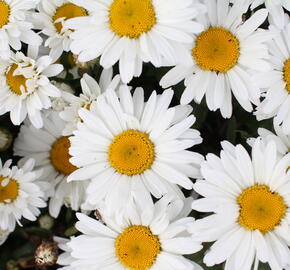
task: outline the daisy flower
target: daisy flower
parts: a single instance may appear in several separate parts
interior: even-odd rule
[[[76,269],[80,266],[87,269],[93,270],[102,269],[123,270],[127,269],[158,270],[170,269],[175,270],[198,270],[202,269],[200,266],[186,259],[182,255],[195,253],[202,248],[199,242],[195,241],[194,237],[187,232],[187,227],[191,226],[194,222],[193,217],[187,217],[188,209],[183,201],[179,199],[173,200],[165,196],[154,205],[150,200],[146,201],[146,207],[143,205],[134,206],[128,213],[119,213],[109,218],[103,210],[102,215],[106,225],[83,214],[77,213],[78,222],[76,224],[76,228],[83,234],[72,239],[66,244],[69,248],[66,249],[70,256],[66,255],[67,262],[71,268],[67,269]],[[63,255],[61,255],[58,261],[59,265],[63,260]]]
[[[259,128],[258,131],[259,137],[266,143],[267,143],[272,140],[275,141],[277,148],[278,153],[282,155],[281,156],[285,155],[290,149],[290,135],[284,134],[282,128],[279,126],[274,124],[274,129],[276,134],[264,128]],[[257,138],[251,138],[247,140],[247,141],[249,145],[253,146],[256,139]]]
[[[265,4],[265,5],[269,12],[269,17],[270,19],[277,27],[282,28],[283,28],[284,24],[284,18],[285,20],[284,12],[283,8],[284,8],[289,11],[290,11],[290,4],[289,0],[251,0],[252,4],[251,3],[251,8],[252,10],[263,4]],[[235,0],[231,0],[231,2],[235,2]]]
[[[83,107],[84,108],[90,108],[92,102],[97,99],[98,96],[108,88],[113,89],[113,90],[119,85],[120,81],[120,76],[116,75],[113,79],[113,71],[110,67],[110,69],[102,71],[99,83],[96,82],[92,77],[85,73],[80,81],[82,90],[81,94],[77,97],[73,95],[66,94],[66,97],[65,97],[69,104],[65,106],[62,112],[60,112],[60,117],[67,123],[63,131],[63,136],[71,135],[73,131],[77,128],[77,123],[81,120],[78,114],[78,110]]]
[[[87,183],[86,181],[67,183],[67,176],[77,169],[69,161],[70,156],[68,150],[70,146],[69,136],[62,136],[62,130],[64,129],[65,123],[62,119],[59,118],[58,112],[52,112],[44,118],[44,127],[38,130],[27,121],[21,127],[20,132],[14,143],[14,154],[26,158],[24,159],[33,158],[36,160],[36,168],[42,169],[43,173],[41,179],[50,183],[50,189],[46,191],[47,197],[51,197],[49,204],[49,212],[51,216],[56,218],[58,215],[63,204],[75,210],[79,210],[80,206],[84,200]]]
[[[56,97],[60,96],[60,91],[49,81],[49,77],[55,76],[61,72],[63,68],[63,66],[59,64],[52,64],[51,58],[47,56],[38,57],[38,48],[30,46],[28,50],[27,57],[21,52],[13,53],[9,60],[0,60],[0,85],[2,93],[0,97],[0,115],[1,115],[9,111],[11,120],[14,125],[19,125],[23,122],[27,115],[34,126],[38,128],[42,128],[43,122],[40,111],[51,107],[51,102],[50,97]]]
[[[28,21],[29,10],[35,8],[36,3],[32,0],[1,0],[0,3],[0,40],[1,44],[0,49],[0,58],[8,59],[10,56],[10,46],[15,50],[21,50],[21,42],[35,46],[39,46],[42,42],[42,40],[39,35],[32,31],[33,26],[31,22]]]
[[[68,52],[70,49],[71,40],[69,36],[73,31],[64,25],[64,21],[71,18],[79,17],[88,15],[87,10],[82,7],[76,5],[66,0],[41,0],[37,6],[39,12],[33,14],[34,23],[38,29],[41,29],[41,32],[47,36],[47,38],[45,42],[45,46],[51,47],[50,55],[53,60],[57,60],[62,55],[63,51]]]
[[[169,192],[173,192],[179,196],[183,196],[177,185],[188,189],[192,189],[193,184],[189,177],[193,178],[199,176],[199,165],[203,158],[200,154],[186,150],[202,141],[198,131],[190,128],[196,120],[193,115],[188,116],[193,109],[189,106],[179,106],[168,108],[173,96],[173,90],[165,90],[162,95],[157,95],[154,90],[148,101],[144,102],[143,88],[137,88],[132,96],[128,86],[122,85],[119,90],[119,100],[114,90],[109,89],[90,106],[90,111],[82,107],[79,111],[79,115],[82,121],[78,123],[78,128],[70,138],[71,145],[70,149],[71,163],[80,168],[74,172],[68,177],[68,181],[86,179],[92,179],[87,191],[88,195],[87,199],[90,204],[95,206],[104,199],[110,210],[115,211],[126,206],[129,201],[134,200],[139,201],[152,195],[158,198]]]
[[[161,86],[165,88],[178,83],[184,79],[184,83],[186,87],[181,98],[181,104],[187,104],[193,100],[199,104],[205,95],[208,108],[213,111],[220,109],[221,113],[224,118],[229,118],[232,114],[232,93],[241,106],[247,111],[252,111],[252,104],[259,104],[260,92],[251,78],[251,72],[256,71],[266,71],[270,69],[270,65],[266,60],[268,57],[268,49],[264,42],[271,37],[268,31],[256,30],[265,20],[268,13],[266,9],[262,9],[256,12],[246,21],[242,23],[242,15],[247,9],[249,4],[248,1],[237,1],[233,6],[229,6],[229,0],[214,0],[208,1],[204,0],[202,1],[207,7],[208,13],[199,17],[198,20],[204,23],[205,30],[197,36],[188,50],[188,61],[177,65],[166,74],[160,81]]]
[[[35,221],[40,212],[39,208],[47,206],[43,199],[44,194],[35,182],[41,175],[41,170],[33,170],[34,164],[34,160],[30,159],[25,162],[23,167],[19,168],[16,166],[9,168],[13,160],[7,160],[3,166],[0,158],[0,217],[1,215],[0,224],[0,230],[4,231],[7,230],[11,232],[15,229],[16,222],[21,226],[20,219],[23,217],[31,221]]]
[[[290,172],[286,170],[290,163],[290,153],[281,158],[276,149],[276,145],[274,141],[265,144],[256,139],[252,149],[252,159],[242,145],[234,146],[227,142],[222,143],[223,149],[219,157],[212,154],[208,154],[205,161],[201,166],[201,170],[204,180],[198,180],[193,187],[198,193],[204,197],[193,202],[192,206],[196,211],[214,213],[198,221],[190,228],[190,232],[195,232],[197,239],[206,242],[216,241],[204,257],[204,261],[208,267],[226,261],[225,270],[234,270],[241,269],[241,264],[244,270],[250,270],[255,260],[254,269],[257,269],[259,261],[270,264],[271,269],[287,269],[290,265],[290,185]]]
[[[192,42],[194,33],[198,33],[203,30],[201,25],[192,20],[198,13],[199,9],[192,5],[192,1],[187,1],[177,2],[174,0],[104,0],[70,0],[70,2],[83,7],[89,11],[90,15],[86,17],[76,18],[66,21],[65,26],[75,30],[70,36],[72,40],[71,48],[72,52],[78,55],[81,62],[85,62],[101,56],[100,63],[104,68],[112,67],[115,63],[119,61],[119,68],[121,77],[123,82],[128,83],[135,76],[140,76],[143,62],[151,62],[154,66],[159,67],[163,65],[163,59],[176,63],[186,58],[185,51],[182,45],[188,43]]]
[[[58,111],[60,112],[64,110],[66,106],[69,106],[71,98],[71,97],[74,93],[74,91],[68,84],[64,83],[57,82],[55,81],[51,81],[51,82],[54,86],[60,90],[61,94],[61,96],[60,97],[52,98],[52,104],[50,110],[48,110],[48,112],[49,114],[51,110],[54,111]]]
[[[274,117],[274,122],[279,125],[282,125],[283,133],[290,134],[290,20],[288,18],[284,28],[279,32],[281,33],[277,35],[269,42],[270,54],[270,61],[273,66],[273,70],[266,72],[254,75],[255,80],[257,84],[265,93],[265,98],[258,107],[256,113],[258,120]],[[270,26],[270,28],[275,28],[274,26]]]

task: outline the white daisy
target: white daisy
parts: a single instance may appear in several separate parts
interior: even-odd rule
[[[64,121],[60,119],[58,112],[52,112],[44,118],[44,127],[38,130],[27,121],[21,127],[20,132],[14,143],[14,154],[20,156],[26,158],[24,159],[33,158],[36,160],[36,168],[41,168],[43,172],[41,179],[50,183],[50,189],[46,192],[46,196],[51,198],[49,202],[49,212],[52,217],[57,217],[63,204],[75,210],[79,210],[80,206],[84,200],[87,181],[67,183],[67,178],[70,173],[78,169],[69,162],[70,156],[68,150],[70,146],[69,137],[61,135],[65,125]]]
[[[60,91],[49,81],[49,77],[55,76],[61,72],[63,68],[63,66],[59,64],[52,64],[51,58],[47,56],[42,56],[38,58],[38,48],[30,46],[28,50],[27,56],[20,52],[13,53],[9,60],[5,61],[0,61],[0,85],[1,89],[0,104],[0,115],[1,115],[9,111],[11,120],[14,125],[19,125],[23,122],[27,115],[34,126],[38,128],[42,127],[43,123],[40,111],[51,107],[51,102],[50,97],[56,97],[60,96]]]
[[[80,79],[82,89],[82,93],[77,97],[73,95],[67,95],[66,93],[66,98],[69,102],[62,112],[60,112],[60,116],[66,123],[65,129],[63,131],[64,136],[70,135],[77,127],[77,123],[81,120],[78,114],[78,110],[83,107],[89,109],[92,102],[97,99],[98,96],[108,88],[112,89],[114,90],[119,84],[120,80],[120,76],[116,75],[112,80],[113,72],[111,68],[107,70],[103,69],[100,79],[99,84],[90,76],[88,74],[84,74],[81,80]]]
[[[48,37],[45,42],[45,46],[51,47],[50,55],[53,60],[57,60],[61,55],[63,51],[68,52],[70,49],[71,40],[70,40],[69,36],[73,31],[64,25],[64,21],[68,19],[88,15],[86,9],[71,3],[67,0],[41,0],[37,6],[39,12],[33,14],[34,23],[38,29],[42,29],[40,31]]]
[[[51,81],[52,84],[61,91],[61,95],[60,97],[52,98],[52,102],[51,109],[53,111],[58,111],[60,112],[64,110],[66,106],[69,106],[71,98],[71,97],[74,93],[74,91],[69,85],[65,83],[61,83],[56,81]],[[49,112],[47,113],[50,113],[50,109]]]
[[[0,246],[6,241],[10,233],[10,231],[8,230],[1,230],[0,228]]]
[[[69,240],[65,238],[58,237],[54,237],[53,240],[58,244],[58,248],[62,251],[64,252],[58,256],[57,263],[58,265],[65,266],[63,267],[58,268],[58,270],[88,270],[88,268],[86,266],[83,268],[80,266],[76,268],[69,266],[70,263],[74,261],[74,259],[71,255],[72,249],[66,244],[71,240]]]
[[[241,269],[241,265],[244,270],[250,270],[255,260],[255,265],[253,269],[257,269],[259,261],[270,264],[271,269],[287,269],[290,265],[290,171],[286,169],[290,163],[290,153],[282,157],[277,153],[275,141],[264,144],[260,140],[256,140],[252,149],[252,159],[244,148],[240,145],[234,146],[227,142],[222,143],[223,149],[220,154],[220,158],[212,154],[207,154],[207,159],[201,166],[201,170],[204,180],[199,180],[194,184],[194,189],[205,198],[199,199],[193,202],[192,206],[196,211],[214,213],[198,221],[192,226],[191,231],[196,233],[196,238],[202,241],[209,242],[216,241],[205,255],[204,261],[208,267],[226,261],[224,270],[236,270]]]
[[[194,33],[199,33],[202,29],[201,25],[192,20],[198,13],[198,8],[192,5],[192,1],[187,1],[177,2],[174,0],[104,0],[70,0],[70,2],[83,7],[89,11],[90,16],[72,19],[65,22],[66,27],[76,30],[71,35],[72,40],[71,49],[73,53],[79,55],[79,60],[83,62],[91,60],[100,56],[100,64],[105,68],[112,67],[118,60],[120,73],[123,82],[128,83],[135,76],[140,76],[143,62],[151,62],[154,66],[159,67],[163,65],[163,59],[170,61],[174,63],[183,61],[185,58],[183,44],[192,42]]]
[[[0,49],[0,58],[8,59],[10,56],[10,46],[15,50],[21,50],[21,42],[23,42],[31,45],[38,46],[42,43],[42,40],[38,34],[31,30],[33,27],[32,23],[28,21],[29,10],[35,8],[36,3],[32,0],[0,0],[0,40],[1,44]]]
[[[199,104],[205,95],[208,108],[213,111],[220,109],[221,113],[224,118],[229,118],[232,114],[232,93],[243,108],[247,111],[252,111],[252,104],[259,104],[260,91],[251,78],[251,72],[256,71],[266,71],[270,69],[270,64],[264,60],[268,58],[268,49],[264,42],[271,37],[270,32],[256,29],[266,20],[268,13],[266,9],[262,9],[256,12],[246,21],[242,23],[242,15],[247,9],[249,4],[248,1],[237,1],[233,6],[229,6],[229,0],[201,0],[207,7],[208,13],[199,17],[198,21],[202,21],[206,30],[197,36],[188,51],[188,61],[178,65],[172,69],[161,79],[160,84],[165,88],[178,83],[184,79],[184,83],[186,87],[181,98],[181,104],[187,104],[193,100]]]
[[[35,182],[41,175],[41,170],[33,170],[34,164],[34,160],[30,159],[26,161],[23,167],[19,168],[16,166],[9,168],[13,160],[7,160],[3,166],[0,158],[0,217],[1,215],[0,224],[0,230],[14,231],[16,222],[21,226],[20,219],[23,217],[28,220],[35,221],[40,212],[39,208],[47,206],[43,199],[44,194]]]
[[[126,205],[131,200],[139,201],[152,195],[158,198],[169,192],[173,192],[179,196],[183,196],[179,189],[177,184],[187,189],[192,189],[193,184],[189,177],[193,178],[199,176],[199,165],[203,158],[200,154],[186,150],[184,150],[202,142],[198,131],[190,128],[196,120],[193,115],[188,116],[193,108],[189,106],[179,106],[168,108],[173,95],[173,90],[165,90],[162,95],[157,95],[154,90],[146,104],[144,100],[143,88],[137,88],[132,96],[128,86],[122,85],[119,90],[119,100],[114,90],[109,89],[90,106],[90,111],[82,107],[79,111],[79,115],[82,121],[78,124],[78,128],[70,138],[71,144],[70,151],[71,157],[70,162],[81,169],[75,171],[68,177],[68,181],[86,179],[93,179],[87,190],[88,196],[88,202],[96,206],[103,198],[111,211],[117,211]]]
[[[179,199],[172,200],[166,195],[154,205],[151,200],[145,201],[143,205],[134,206],[128,213],[119,213],[110,217],[103,211],[102,216],[106,225],[83,214],[77,213],[78,220],[76,227],[83,235],[73,238],[66,244],[69,248],[65,249],[70,253],[69,269],[76,269],[80,266],[87,269],[94,270],[100,269],[123,270],[127,269],[154,270],[162,270],[166,269],[179,270],[198,270],[202,269],[200,266],[184,258],[182,255],[195,253],[202,248],[199,242],[195,241],[194,237],[187,232],[187,228],[194,223],[193,217],[187,217],[189,207],[185,207],[190,200],[184,202]],[[61,257],[57,263],[61,263],[63,258]]]
[[[282,128],[279,126],[274,124],[275,134],[267,129],[261,128],[258,129],[258,133],[263,142],[267,143],[271,141],[271,140],[275,141],[277,148],[278,153],[282,155],[281,156],[285,155],[286,153],[290,151],[290,135],[288,135],[284,134]],[[257,138],[250,138],[246,141],[250,144],[249,145],[253,146],[256,139]]]
[[[270,71],[254,75],[255,81],[260,88],[265,91],[265,98],[258,107],[256,113],[258,121],[267,118],[275,117],[274,120],[276,124],[282,125],[283,133],[290,134],[290,21],[288,17],[284,29],[270,41],[268,45],[270,49],[270,61],[274,69]],[[270,28],[274,28],[274,26],[270,26]]]
[[[252,10],[263,4],[265,4],[266,7],[269,11],[269,17],[271,21],[273,21],[274,24],[280,28],[283,28],[284,24],[284,20],[285,18],[283,8],[284,8],[289,11],[290,11],[290,1],[288,0],[251,0],[252,4],[251,3],[251,8]],[[235,2],[235,0],[231,0],[231,2]]]

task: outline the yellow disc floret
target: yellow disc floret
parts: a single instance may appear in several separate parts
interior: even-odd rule
[[[50,154],[50,157],[52,165],[54,166],[56,170],[65,175],[68,175],[75,171],[78,168],[71,164],[69,160],[71,157],[69,153],[70,143],[69,138],[68,136],[64,136],[55,141],[52,146]]]
[[[1,13],[0,20],[0,28],[1,28],[6,25],[8,24],[9,20],[10,13],[10,9],[9,5],[5,2],[4,1],[0,1],[0,15]]]
[[[138,226],[134,225],[124,230],[116,239],[115,244],[116,254],[118,258],[122,265],[131,270],[146,270],[150,268],[156,260],[156,256],[160,253],[161,247],[158,236],[152,234],[151,230],[147,227],[138,225]]]
[[[239,224],[245,228],[249,230],[259,230],[260,232],[265,233],[272,231],[281,221],[284,217],[286,212],[286,205],[282,197],[277,193],[270,190],[268,186],[264,185],[253,185],[243,191],[237,199],[237,201],[240,207],[240,213],[238,219]]]
[[[141,173],[150,168],[154,160],[154,145],[150,140],[148,134],[135,130],[128,130],[116,136],[109,147],[108,159],[112,167],[116,169],[119,173],[129,175],[141,174]]]
[[[9,179],[9,183],[5,183],[7,178],[8,177],[0,176],[0,203],[2,203],[13,202],[18,196],[19,185],[18,185],[17,181],[13,179]]]
[[[284,62],[283,73],[283,78],[286,84],[286,86],[285,86],[287,91],[290,93],[290,59],[289,59]]]
[[[14,75],[13,76],[14,72],[18,66],[15,64],[13,64],[8,71],[6,75],[6,81],[9,87],[12,92],[18,95],[20,95],[26,92],[27,92],[26,82],[27,78],[26,78],[22,75]]]
[[[153,4],[151,0],[114,0],[110,7],[109,14],[109,19],[110,27],[114,33],[122,37],[124,36],[128,37],[132,39],[137,39],[140,35],[149,31],[156,23],[156,17]]]
[[[239,42],[237,38],[229,31],[221,27],[211,27],[206,30],[197,36],[195,46],[192,50],[192,54],[194,59],[199,67],[204,70],[219,72],[224,73],[229,70],[237,64],[240,53]]]
[[[77,17],[86,16],[87,16],[87,12],[86,9],[83,8],[71,3],[67,3],[57,8],[52,20],[53,20],[57,32],[61,33],[62,27],[63,27],[61,22],[54,22],[57,20],[61,18],[65,18],[63,19],[66,20]]]

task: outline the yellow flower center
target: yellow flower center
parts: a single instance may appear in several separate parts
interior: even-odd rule
[[[57,32],[61,33],[62,27],[63,27],[61,22],[54,22],[57,20],[61,18],[65,18],[63,19],[66,20],[77,17],[86,16],[87,16],[87,12],[86,9],[83,8],[71,3],[67,3],[57,8],[55,13],[52,19],[56,28]]]
[[[156,23],[156,17],[153,4],[151,0],[114,0],[110,7],[109,13],[109,17],[110,29],[118,35],[122,37],[124,36],[128,37],[132,39],[137,39],[140,35],[149,31]]]
[[[9,86],[11,91],[16,94],[19,95],[23,94],[23,90],[25,94],[26,91],[27,92],[26,82],[27,78],[26,78],[22,75],[13,75],[14,72],[18,66],[15,64],[13,64],[10,68],[6,75],[6,81]]]
[[[129,175],[141,174],[141,173],[150,168],[154,160],[154,145],[150,140],[148,134],[139,131],[133,130],[127,130],[116,136],[109,147],[108,159],[112,167],[116,169],[119,173]]]
[[[0,15],[1,13],[0,20],[0,28],[1,28],[6,25],[7,25],[9,21],[10,9],[9,5],[5,2],[4,1],[0,1]]]
[[[65,175],[68,175],[78,169],[78,168],[71,164],[69,160],[71,157],[69,153],[70,144],[69,137],[70,136],[63,136],[65,137],[61,137],[53,143],[50,154],[51,163],[52,163],[56,170]]]
[[[268,186],[264,185],[253,185],[243,191],[237,199],[237,201],[240,207],[240,213],[238,219],[239,224],[245,228],[249,230],[258,230],[263,233],[271,231],[280,223],[286,212],[286,206],[284,201],[282,197],[277,193],[270,190]]]
[[[158,236],[152,234],[152,233],[148,227],[137,225],[139,226],[134,225],[124,230],[116,239],[115,246],[117,256],[122,265],[131,270],[146,270],[150,268],[156,260],[156,256],[160,253],[161,247]]]
[[[221,27],[211,27],[206,30],[197,36],[195,46],[192,50],[192,55],[194,59],[198,65],[201,69],[206,70],[225,73],[237,64],[240,53],[239,42],[237,38],[229,31]]]
[[[285,85],[287,91],[290,93],[290,59],[286,60],[284,63],[283,74],[283,78],[286,83],[286,87]]]
[[[18,196],[19,185],[18,185],[17,181],[13,179],[9,179],[9,181],[7,185],[3,186],[4,184],[4,180],[8,178],[1,176],[0,177],[0,203],[7,203],[7,200],[11,202],[15,200]]]

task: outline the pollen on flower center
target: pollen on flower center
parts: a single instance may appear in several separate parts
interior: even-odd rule
[[[0,203],[5,203],[14,201],[18,196],[19,185],[18,184],[16,180],[12,179],[8,179],[9,181],[7,184],[7,177],[0,176]]]
[[[146,270],[150,268],[156,260],[156,256],[161,252],[161,246],[159,240],[157,236],[152,234],[151,230],[147,227],[138,225],[134,225],[124,230],[116,239],[115,244],[116,254],[118,258],[122,265],[129,269],[134,270]]]
[[[51,162],[53,166],[54,166],[56,170],[65,175],[69,175],[77,169],[78,168],[71,164],[69,160],[71,157],[69,153],[70,144],[69,137],[70,136],[63,136],[65,137],[61,137],[54,142],[51,149],[50,156]]]
[[[289,59],[284,62],[283,73],[283,78],[286,83],[286,87],[285,85],[287,91],[290,93],[290,59]]]
[[[258,230],[263,233],[266,233],[273,230],[281,221],[285,215],[286,211],[286,205],[282,197],[277,193],[270,190],[268,186],[264,185],[253,185],[243,191],[237,199],[237,201],[240,207],[240,213],[238,219],[239,224],[245,228],[249,230]]]
[[[9,86],[10,90],[14,93],[18,95],[20,95],[26,92],[27,92],[26,82],[27,78],[26,78],[22,75],[14,75],[13,76],[14,72],[18,66],[15,64],[13,64],[8,71],[6,75],[6,81]]]
[[[0,15],[1,13],[0,20],[0,28],[1,28],[6,25],[7,25],[9,21],[10,9],[9,5],[5,2],[4,1],[0,1]]]
[[[231,32],[221,27],[211,27],[206,30],[197,36],[195,46],[192,50],[192,55],[194,59],[198,65],[201,69],[206,70],[224,73],[229,70],[237,64],[240,53],[239,41]]]
[[[61,18],[65,18],[63,19],[66,20],[77,17],[86,16],[87,16],[87,12],[86,9],[83,8],[71,3],[67,3],[57,8],[55,13],[52,19],[54,23],[56,29],[58,33],[61,33],[63,27],[61,22],[54,22],[57,20]]]
[[[109,17],[110,29],[118,35],[122,37],[124,36],[128,37],[132,39],[137,39],[140,35],[149,31],[156,23],[156,17],[154,7],[151,0],[114,0],[110,7],[109,13]]]
[[[112,167],[116,169],[119,173],[128,175],[132,175],[139,174],[150,168],[154,160],[154,145],[150,140],[148,134],[135,130],[127,130],[116,136],[109,147],[108,159]]]

